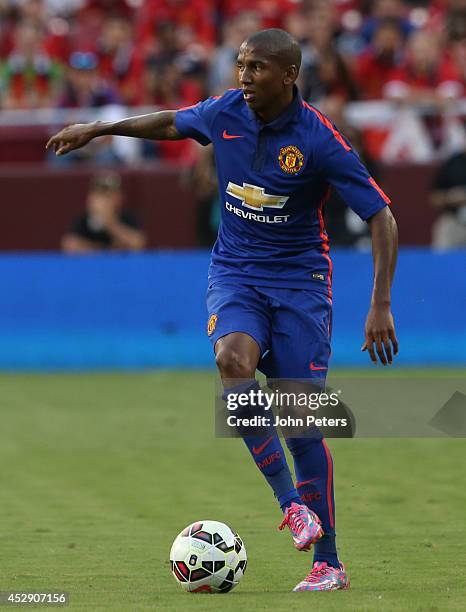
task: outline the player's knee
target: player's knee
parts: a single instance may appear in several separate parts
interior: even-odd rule
[[[246,354],[241,354],[237,351],[228,347],[224,347],[219,350],[216,355],[216,363],[222,377],[222,378],[243,379],[253,378],[255,375],[255,371],[256,367],[251,358]]]

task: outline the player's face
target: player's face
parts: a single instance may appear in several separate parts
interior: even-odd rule
[[[276,60],[265,53],[243,42],[240,48],[237,60],[239,82],[242,89],[244,98],[249,107],[259,114],[277,105],[289,89],[289,85],[293,82],[290,78],[287,70],[282,67]]]

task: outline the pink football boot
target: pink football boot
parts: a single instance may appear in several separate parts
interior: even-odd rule
[[[293,502],[286,510],[284,519],[278,529],[283,530],[287,524],[291,532],[295,547],[299,550],[307,551],[311,546],[323,536],[323,530],[321,526],[321,522],[317,515],[305,505],[297,504]]]
[[[339,568],[332,567],[325,562],[315,562],[311,571],[293,590],[294,592],[311,591],[326,591],[333,590],[348,589],[350,585],[350,581],[344,567],[341,563]]]

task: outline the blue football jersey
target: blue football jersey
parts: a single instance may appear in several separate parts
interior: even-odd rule
[[[278,118],[267,124],[262,123],[245,102],[241,90],[230,90],[219,96],[210,98],[193,106],[178,110],[176,114],[176,127],[181,135],[192,138],[205,145],[213,142],[222,210],[218,237],[213,249],[209,277],[209,283],[224,280],[252,285],[291,288],[315,288],[331,295],[332,264],[329,254],[329,243],[323,220],[323,207],[333,186],[345,201],[365,221],[391,202],[368,173],[357,154],[329,120],[316,109],[302,100],[296,88],[293,102]]]

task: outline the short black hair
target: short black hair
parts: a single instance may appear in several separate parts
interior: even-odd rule
[[[296,65],[299,71],[302,56],[300,46],[297,40],[284,30],[276,28],[272,28],[259,31],[248,37],[246,44],[261,50],[274,57],[282,66],[287,67],[291,65]]]

